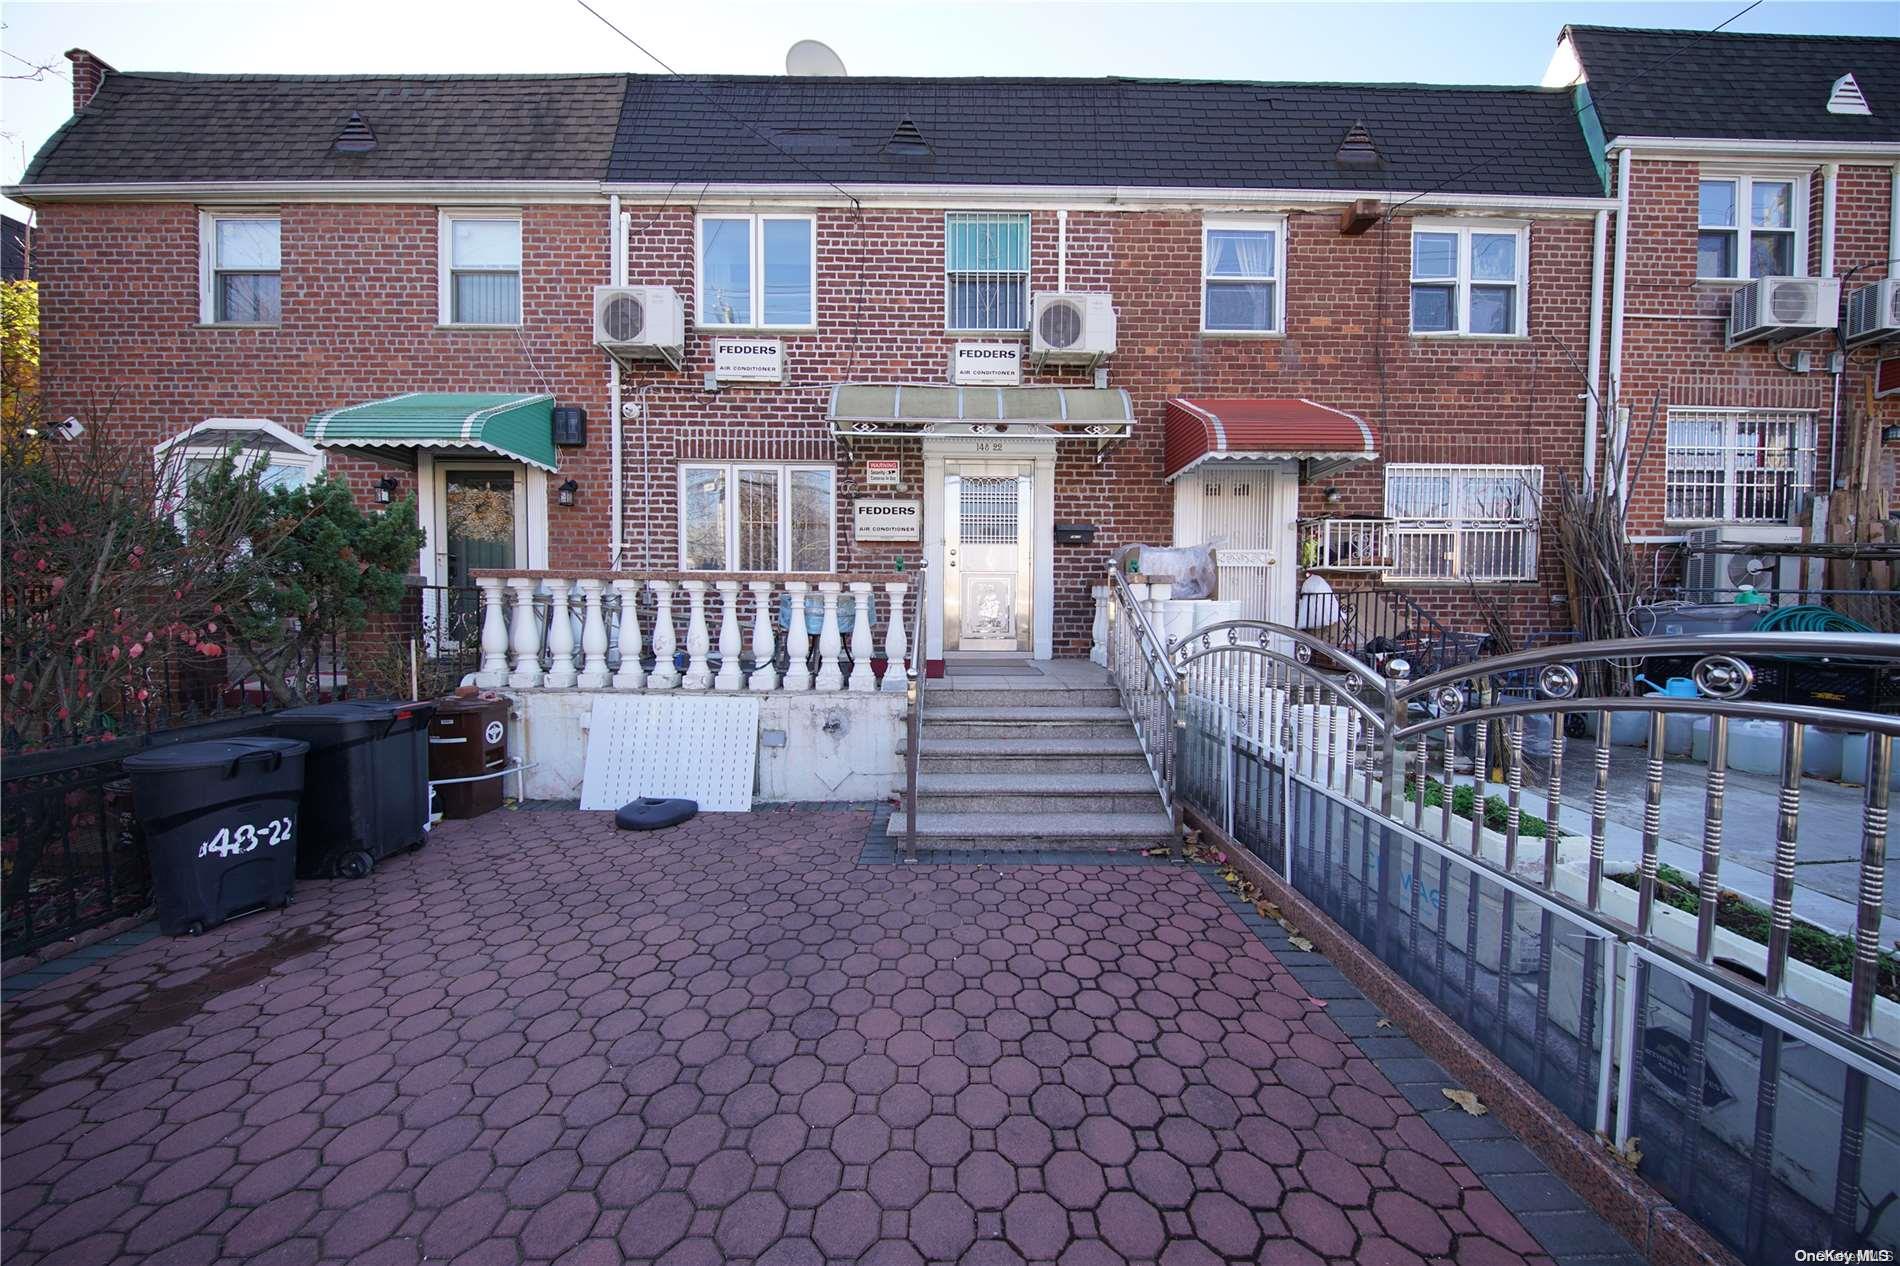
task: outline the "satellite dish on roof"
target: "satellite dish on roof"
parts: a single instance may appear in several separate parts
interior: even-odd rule
[[[828,76],[842,77],[847,74],[844,64],[838,54],[827,45],[817,40],[803,39],[792,45],[785,56],[787,75],[802,77]]]

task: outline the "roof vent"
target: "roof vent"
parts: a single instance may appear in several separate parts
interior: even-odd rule
[[[377,146],[377,138],[361,113],[352,113],[334,142],[334,152],[341,154],[362,154],[374,151]]]
[[[1834,82],[1827,104],[1827,111],[1832,114],[1869,116],[1872,112],[1852,73],[1846,73]]]
[[[1348,131],[1336,150],[1335,161],[1339,166],[1351,168],[1375,168],[1383,165],[1384,160],[1370,133],[1362,121],[1356,121]]]
[[[911,117],[906,115],[897,126],[887,143],[886,149],[893,154],[908,156],[929,156],[932,152],[931,147]]]

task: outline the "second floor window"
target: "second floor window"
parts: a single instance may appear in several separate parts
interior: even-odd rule
[[[1665,519],[1676,522],[1784,522],[1804,504],[1814,479],[1816,425],[1814,415],[1805,411],[1757,412],[1705,409],[1671,409],[1667,417]]]
[[[455,325],[509,326],[521,324],[522,226],[519,216],[476,213],[446,213],[441,221],[444,246],[443,323]]]
[[[1519,226],[1418,221],[1414,226],[1411,276],[1411,329],[1414,334],[1509,336],[1524,334],[1527,317],[1527,230]]]
[[[681,466],[681,567],[689,571],[826,572],[834,569],[835,517],[834,474],[832,467],[743,464],[695,463]]]
[[[1798,275],[1797,228],[1797,182],[1787,179],[1736,176],[1700,180],[1698,207],[1697,276],[1704,279],[1745,279],[1764,276]]]
[[[804,215],[706,215],[699,220],[699,294],[696,319],[702,327],[809,328],[815,324],[815,219]]]
[[[1210,222],[1204,226],[1202,329],[1207,332],[1276,333],[1281,327],[1280,249],[1282,238],[1282,225],[1255,221]]]
[[[957,212],[946,215],[946,328],[952,331],[1022,332],[1027,329],[1029,314],[1029,215],[1025,213]]]
[[[274,215],[212,213],[203,218],[205,270],[202,319],[207,323],[255,325],[275,325],[281,321],[281,221]]]

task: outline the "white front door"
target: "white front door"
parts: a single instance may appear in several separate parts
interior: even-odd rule
[[[1292,462],[1211,462],[1177,479],[1175,543],[1182,546],[1212,543],[1216,546],[1217,599],[1240,603],[1243,617],[1290,625],[1295,603],[1295,519],[1297,515],[1297,469]]]
[[[944,643],[946,650],[1030,652],[1033,648],[1034,463],[1006,461],[946,462],[944,481]]]

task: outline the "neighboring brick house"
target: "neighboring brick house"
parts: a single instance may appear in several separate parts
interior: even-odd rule
[[[1900,39],[1787,36],[1569,26],[1564,31],[1544,83],[1576,86],[1581,120],[1602,159],[1606,188],[1621,198],[1627,180],[1627,211],[1618,211],[1608,303],[1605,391],[1615,391],[1628,419],[1605,419],[1605,438],[1624,427],[1632,452],[1649,451],[1629,492],[1630,530],[1638,540],[1669,544],[1716,526],[1755,540],[1800,539],[1799,523],[1813,515],[1813,500],[1852,476],[1849,454],[1866,453],[1882,464],[1878,485],[1892,488],[1892,458],[1877,443],[1881,425],[1900,423],[1900,401],[1868,398],[1874,362],[1892,347],[1900,310],[1890,307],[1884,334],[1845,347],[1834,326],[1854,291],[1892,278],[1900,245]],[[1787,306],[1790,320],[1737,321],[1732,347],[1729,314],[1741,294]],[[1766,277],[1806,278],[1771,292]],[[1666,577],[1674,551],[1657,560]],[[1800,311],[1811,297],[1820,319]]]
[[[1605,340],[1590,301],[1611,201],[1570,90],[1087,80],[592,76],[271,77],[122,74],[75,50],[75,116],[38,155],[15,195],[37,207],[48,407],[194,446],[246,435],[290,474],[326,463],[373,499],[382,480],[418,493],[429,538],[418,569],[432,583],[459,583],[474,566],[788,572],[931,558],[930,657],[972,646],[1071,656],[1086,651],[1101,560],[1122,543],[1225,540],[1222,591],[1251,613],[1292,620],[1299,563],[1393,584],[1467,626],[1482,592],[1525,630],[1566,624],[1543,497],[1582,469],[1592,350]],[[676,290],[684,337],[659,360],[634,332],[611,358],[595,344],[595,288],[613,283]],[[1027,328],[1055,293],[1107,296],[1115,351],[1102,358],[1042,357]],[[854,511],[915,508],[912,540],[862,540]],[[1106,309],[1083,302],[1049,316],[1056,339],[1101,337]],[[505,523],[480,540],[451,528],[449,508],[482,503]],[[586,411],[585,443],[557,446],[548,430],[554,405]],[[949,391],[959,347],[976,376]],[[1835,249],[1874,235],[1859,222]]]

